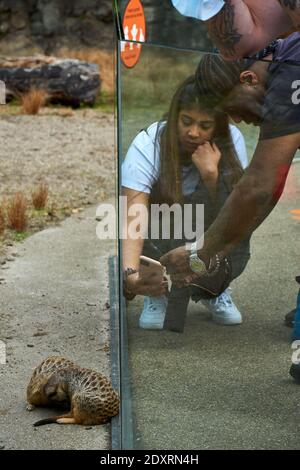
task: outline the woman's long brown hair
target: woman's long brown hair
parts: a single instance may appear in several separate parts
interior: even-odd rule
[[[182,191],[182,167],[180,151],[180,145],[178,137],[178,121],[180,111],[185,110],[197,109],[212,116],[216,124],[215,131],[212,139],[221,151],[221,159],[219,165],[219,174],[223,173],[229,192],[242,176],[243,170],[234,147],[229,126],[229,118],[224,112],[213,110],[206,101],[206,96],[200,97],[197,87],[194,76],[191,76],[181,84],[174,95],[167,115],[165,119],[159,123],[156,137],[155,150],[160,149],[160,168],[159,177],[153,187],[151,194],[151,202],[159,203],[164,202],[170,204],[177,202],[181,203],[185,201]]]

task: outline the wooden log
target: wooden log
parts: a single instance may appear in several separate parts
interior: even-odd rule
[[[14,58],[0,57],[0,79],[6,84],[6,97],[8,101],[13,97],[19,97],[33,88],[42,89],[46,91],[48,97],[48,101],[72,105],[73,107],[77,107],[82,103],[90,105],[94,104],[101,87],[101,82],[98,65],[73,59],[60,59],[55,57],[45,56],[37,56],[33,57],[24,57]]]

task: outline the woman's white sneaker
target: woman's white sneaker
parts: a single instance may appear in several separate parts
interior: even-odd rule
[[[240,312],[234,303],[229,293],[229,289],[226,289],[221,295],[215,298],[211,299],[201,299],[201,302],[209,309],[212,314],[212,318],[215,323],[226,325],[236,325],[242,323],[242,316]]]
[[[139,324],[140,328],[147,329],[163,329],[164,322],[167,306],[167,299],[165,295],[160,297],[145,297],[143,310],[139,319]]]

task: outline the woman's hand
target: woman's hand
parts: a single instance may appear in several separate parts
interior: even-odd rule
[[[168,282],[165,277],[162,282],[160,274],[153,274],[146,278],[141,278],[138,272],[127,276],[126,283],[126,289],[131,293],[135,295],[141,295],[155,297],[159,297],[163,295],[166,295],[168,286]]]
[[[217,180],[218,176],[218,167],[221,157],[221,153],[219,149],[215,143],[205,142],[205,143],[198,146],[198,147],[192,155],[192,160],[195,165],[199,171],[203,180]]]

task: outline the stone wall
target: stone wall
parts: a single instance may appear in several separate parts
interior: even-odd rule
[[[112,49],[114,31],[112,9],[112,0],[0,0],[0,55],[33,55],[34,53],[51,54],[63,47],[73,50],[89,47],[104,49]],[[153,42],[157,42],[158,36],[164,43],[181,47],[186,45],[202,50],[209,49],[210,45],[205,28],[200,22],[192,19],[187,19],[177,13],[173,7],[170,0],[142,0],[146,15],[147,23],[147,38]],[[120,0],[119,4],[123,11],[129,0]]]
[[[111,0],[0,0],[0,55],[31,55],[35,53],[43,53],[50,54],[63,47],[74,49],[85,47],[97,47],[108,49],[112,48],[113,29],[112,4]]]
[[[212,45],[208,37],[205,25],[193,18],[187,18],[179,14],[172,4],[171,0],[142,0],[147,21],[147,37],[150,42],[154,43],[161,42],[166,45],[182,48],[191,48],[203,51],[211,50]],[[121,0],[122,5],[126,4],[128,0]]]

